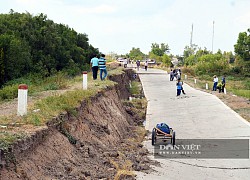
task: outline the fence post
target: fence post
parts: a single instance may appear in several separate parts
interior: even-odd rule
[[[18,104],[17,115],[22,116],[27,114],[27,106],[28,90],[28,86],[25,84],[20,84],[18,87]]]
[[[206,88],[208,91],[208,83],[206,83]]]
[[[84,71],[82,72],[83,76],[83,89],[86,90],[87,90],[87,71]]]

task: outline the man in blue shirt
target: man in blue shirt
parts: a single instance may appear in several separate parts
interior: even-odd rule
[[[180,96],[181,92],[184,94],[186,94],[184,91],[183,86],[182,88],[183,82],[180,82],[181,79],[179,77],[178,80],[176,84],[177,88],[177,96]]]
[[[97,55],[93,55],[95,56],[91,59],[90,64],[91,68],[92,66],[93,79],[96,80],[97,78],[98,69],[98,65],[99,59],[98,60]]]
[[[107,77],[107,75],[106,62],[105,55],[103,54],[101,54],[101,57],[100,57],[98,62],[100,71],[100,79],[103,80]],[[102,78],[102,75],[104,72],[104,76]]]

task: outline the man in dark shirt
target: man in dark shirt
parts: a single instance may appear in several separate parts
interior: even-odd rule
[[[223,76],[222,79],[222,85],[221,89],[224,94],[225,83],[226,84],[225,76]]]

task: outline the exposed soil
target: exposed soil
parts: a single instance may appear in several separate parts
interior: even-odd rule
[[[147,150],[142,147],[141,142],[146,132],[137,126],[138,118],[133,112],[132,108],[126,107],[126,111],[120,99],[123,98],[128,99],[129,93],[126,87],[133,73],[131,70],[126,73],[112,78],[119,83],[116,87],[108,89],[99,93],[89,101],[83,101],[80,106],[75,109],[77,113],[71,114],[66,113],[62,114],[48,122],[46,127],[42,127],[31,134],[31,136],[23,140],[17,142],[7,151],[0,151],[0,163],[2,167],[0,170],[0,179],[6,180],[13,179],[86,179],[134,179],[133,170],[140,171],[150,171],[149,165],[153,163],[147,157]]]
[[[250,100],[247,99],[242,97],[237,96],[231,93],[230,93],[226,95],[222,93],[216,93],[215,95],[219,98],[227,105],[239,114],[248,121],[250,122]]]

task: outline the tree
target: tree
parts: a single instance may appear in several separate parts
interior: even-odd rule
[[[248,29],[247,32],[243,32],[239,33],[238,40],[237,39],[237,44],[234,45],[237,60],[236,63],[237,66],[245,76],[250,76],[250,29]]]
[[[237,39],[237,44],[234,45],[236,55],[237,55],[245,61],[250,61],[250,30],[249,28],[247,32],[243,32],[239,33],[238,40]]]
[[[143,59],[145,55],[141,52],[140,48],[137,48],[133,47],[131,51],[130,49],[129,56],[131,59],[139,60],[142,60]]]
[[[168,44],[162,43],[160,45],[156,43],[152,43],[151,48],[151,52],[156,55],[158,56],[162,56],[166,53],[169,52],[170,49],[169,48]]]
[[[184,59],[188,58],[190,56],[195,54],[196,53],[197,45],[193,44],[190,48],[190,46],[185,46],[183,54]]]
[[[4,81],[4,72],[5,74],[4,69],[5,69],[4,64],[4,52],[2,47],[0,50],[0,88],[1,86],[1,85]]]
[[[36,16],[33,16],[28,12],[20,14],[11,9],[9,14],[0,14],[0,81],[1,85],[9,80],[34,73],[44,76],[52,75],[55,71],[68,70],[70,74],[86,69],[93,54],[98,54],[99,50],[88,43],[89,40],[86,34],[80,34],[66,25],[54,23],[53,21],[48,19],[46,15],[42,13]],[[73,67],[74,71],[69,70],[68,66]]]
[[[165,53],[162,57],[162,60],[163,64],[168,65],[166,66],[171,66],[171,58],[166,54]]]

